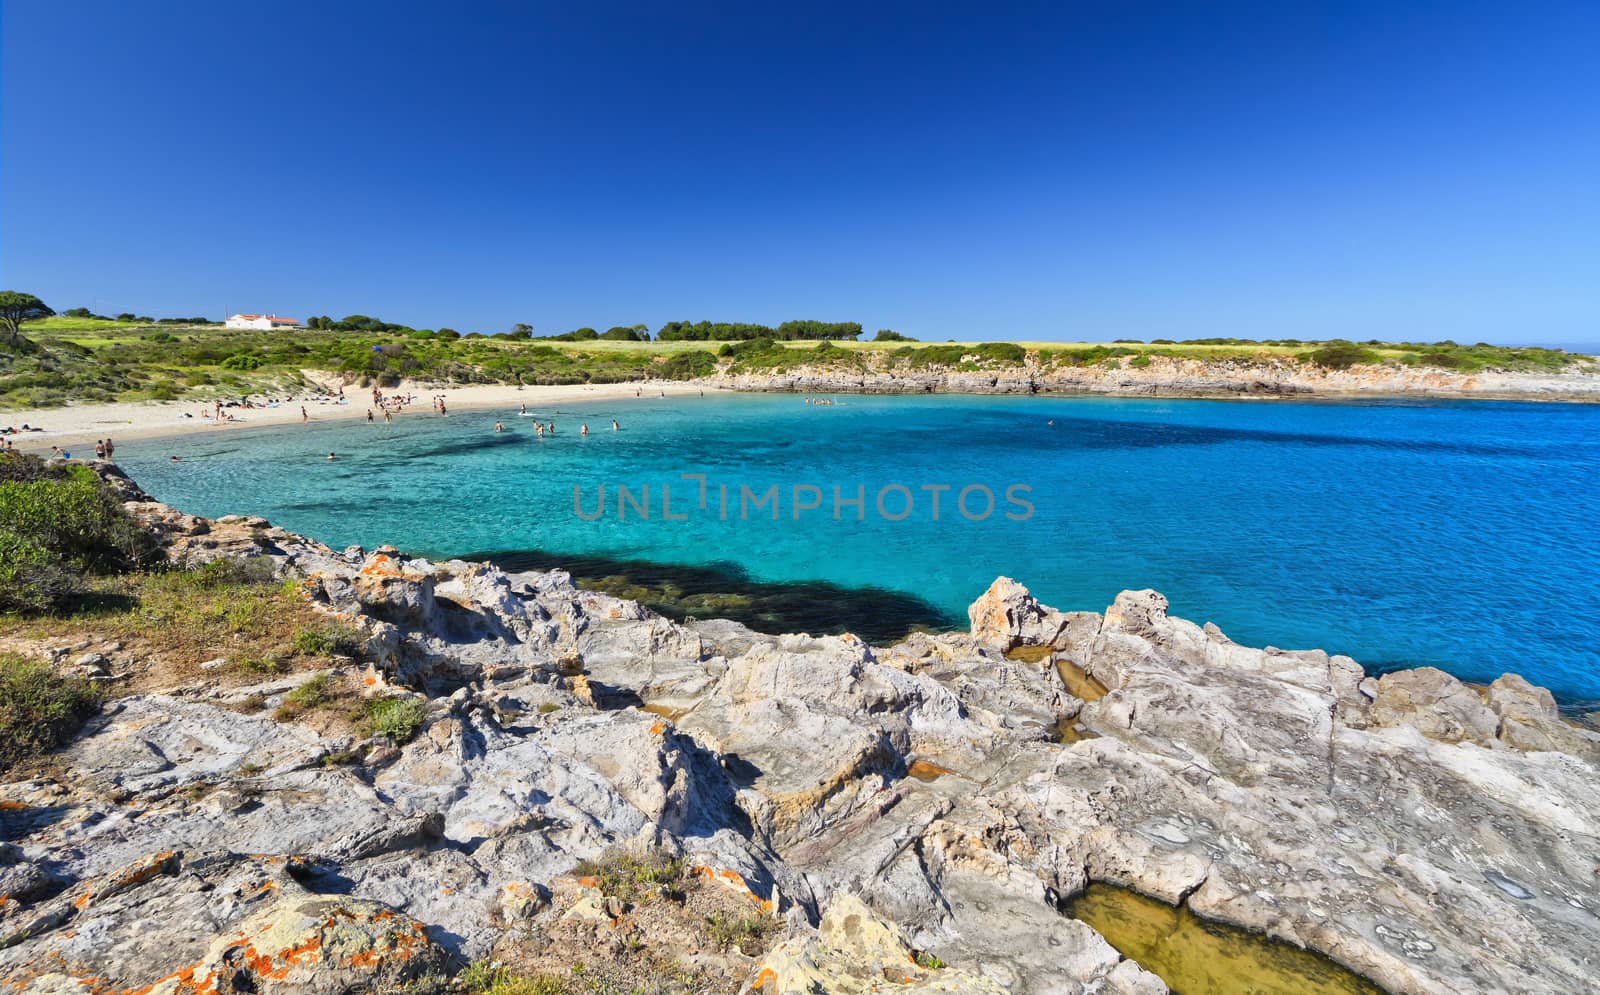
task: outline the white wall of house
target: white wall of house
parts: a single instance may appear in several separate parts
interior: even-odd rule
[[[275,328],[289,328],[298,327],[298,322],[281,319],[274,320],[275,316],[269,315],[251,315],[235,314],[225,319],[225,327],[241,329],[256,329],[269,330]]]

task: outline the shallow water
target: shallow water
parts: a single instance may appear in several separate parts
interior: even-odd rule
[[[1177,908],[1129,890],[1102,884],[1093,884],[1063,905],[1063,912],[1094,927],[1122,954],[1163,979],[1175,995],[1383,995],[1383,989],[1321,956],[1264,936],[1197,917],[1186,908]]]
[[[572,563],[598,584],[639,587],[678,615],[729,615],[765,628],[830,629],[830,620],[882,640],[916,626],[965,625],[965,607],[1000,573],[1018,578],[1045,602],[1069,610],[1102,610],[1121,589],[1151,587],[1168,595],[1175,615],[1215,623],[1240,643],[1346,652],[1373,670],[1428,663],[1477,681],[1514,669],[1572,702],[1600,698],[1600,590],[1600,407],[1482,402],[1315,403],[965,397],[846,397],[817,408],[792,395],[722,396],[595,402],[536,412],[559,432],[541,441],[514,411],[405,414],[392,425],[344,422],[121,444],[122,463],[155,496],[198,514],[254,513],[336,545],[390,543],[433,556],[494,553],[521,564]],[[995,511],[979,522],[962,517],[953,504],[962,487],[982,484],[995,495]],[[758,495],[780,486],[779,520],[764,507],[739,520],[739,485]],[[1027,520],[1008,520],[1005,489],[1018,483],[1034,510]],[[793,516],[794,486],[814,486],[822,507]],[[863,487],[866,506],[832,515],[833,486],[847,499]],[[606,514],[591,522],[574,513],[574,486],[590,515],[605,484]],[[648,484],[650,520],[616,496],[619,483],[637,499]],[[873,499],[888,484],[884,511],[897,515],[910,495],[911,515],[888,522]],[[706,510],[682,473],[707,475]],[[730,486],[729,520],[719,518],[718,483]],[[669,511],[689,520],[662,520],[662,485],[671,486]],[[942,486],[939,520],[931,518],[931,487]],[[970,492],[968,511],[983,511],[982,491]]]

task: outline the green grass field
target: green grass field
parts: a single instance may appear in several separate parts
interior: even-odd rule
[[[57,315],[25,323],[24,330],[30,332],[95,331],[113,329],[128,329],[146,327],[136,322],[127,322],[110,319],[84,318]]]

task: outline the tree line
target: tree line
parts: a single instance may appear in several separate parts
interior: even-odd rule
[[[775,327],[757,323],[668,321],[654,336],[656,341],[857,340],[863,331],[859,322],[826,322],[814,320],[788,320]],[[363,314],[351,314],[337,319],[327,314],[310,316],[304,323],[308,329],[394,334],[418,338],[459,339],[464,334],[451,328],[421,329]],[[649,325],[613,326],[602,332],[587,326],[558,334],[536,335],[532,324],[518,322],[505,332],[489,334],[484,337],[506,340],[650,342],[652,337]],[[203,317],[153,319],[128,313],[108,317],[81,307],[61,312],[68,317],[151,324],[212,325],[220,323]],[[34,296],[11,293],[29,306],[12,307],[17,314],[16,324],[55,314]],[[876,340],[916,341],[891,330],[879,330]],[[16,327],[8,324],[5,330],[15,335]]]

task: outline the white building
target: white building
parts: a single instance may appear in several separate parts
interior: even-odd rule
[[[225,324],[226,328],[247,329],[261,329],[268,330],[280,328],[292,328],[299,327],[300,323],[297,319],[280,317],[272,314],[261,315],[247,314],[235,314],[226,319]]]

